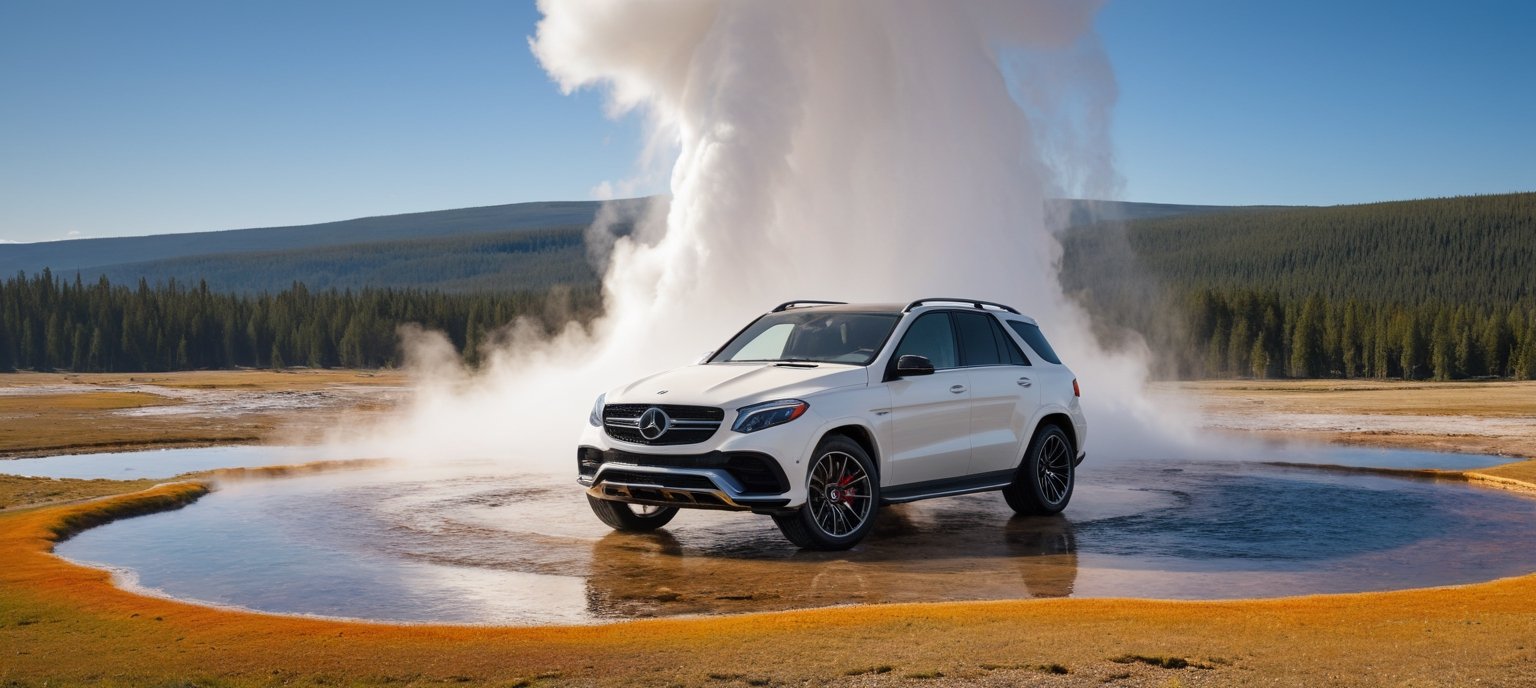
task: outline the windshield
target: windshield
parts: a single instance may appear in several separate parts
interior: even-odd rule
[[[762,317],[736,336],[710,359],[711,363],[734,362],[813,362],[868,365],[878,354],[899,319],[899,315],[890,313],[824,312],[803,310],[771,313]]]

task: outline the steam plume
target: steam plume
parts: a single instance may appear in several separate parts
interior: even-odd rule
[[[571,324],[552,339],[525,327],[505,334],[482,373],[464,372],[445,339],[416,332],[405,341],[423,381],[408,411],[375,438],[386,452],[419,456],[499,456],[563,470],[569,468],[576,433],[597,393],[645,373],[690,362],[771,305],[794,297],[889,302],[938,295],[959,295],[1011,303],[1039,320],[1082,379],[1094,428],[1090,450],[1098,456],[1128,451],[1115,443],[1150,425],[1141,393],[1147,366],[1136,352],[1107,353],[1092,339],[1084,313],[1062,295],[1057,276],[1060,247],[1047,228],[1046,197],[1067,193],[1113,194],[1107,131],[1115,84],[1091,26],[1098,3],[1075,0],[900,1],[540,0],[544,17],[530,46],[562,89],[606,88],[614,114],[639,110],[654,127],[655,149],[674,152],[670,204],[659,206],[634,234],[599,248],[607,263],[603,284],[607,315],[588,327]]]

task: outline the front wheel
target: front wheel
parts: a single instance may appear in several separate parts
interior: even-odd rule
[[[589,505],[600,520],[614,529],[621,531],[651,531],[666,525],[679,512],[677,507],[632,504],[601,499],[588,495]]]
[[[805,503],[797,511],[773,516],[775,523],[787,539],[801,548],[827,551],[846,550],[861,541],[871,528],[878,507],[879,489],[872,460],[860,445],[846,437],[833,436],[825,439],[818,445],[807,476],[808,495]]]
[[[1054,425],[1046,425],[1039,430],[1031,442],[1013,482],[1002,491],[1009,506],[1017,513],[1023,515],[1046,515],[1059,513],[1067,506],[1073,491],[1075,479],[1074,458],[1070,440],[1062,429]]]

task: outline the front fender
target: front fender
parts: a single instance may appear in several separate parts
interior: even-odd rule
[[[810,461],[814,456],[815,449],[822,439],[835,430],[851,427],[856,427],[862,431],[873,451],[871,458],[875,466],[877,477],[884,472],[882,442],[880,434],[867,418],[850,415],[824,421],[812,435],[812,442],[805,448],[803,465],[808,471]]]

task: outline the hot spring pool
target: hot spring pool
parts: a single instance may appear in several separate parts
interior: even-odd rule
[[[613,533],[595,519],[571,476],[504,475],[484,464],[434,468],[393,467],[228,484],[185,509],[120,521],[82,533],[56,548],[63,558],[116,571],[122,584],[154,594],[263,611],[396,621],[474,623],[584,623],[646,617],[779,610],[844,604],[1075,596],[1202,599],[1364,591],[1468,583],[1536,571],[1536,500],[1453,482],[1316,471],[1243,462],[1158,462],[1097,465],[1084,463],[1073,503],[1059,518],[1015,518],[995,492],[883,508],[874,532],[860,548],[844,553],[801,553],[782,540],[768,518],[739,513],[684,511],[665,530],[643,535]],[[1495,457],[1345,449],[1290,460],[1406,467],[1488,465],[1503,461]]]

